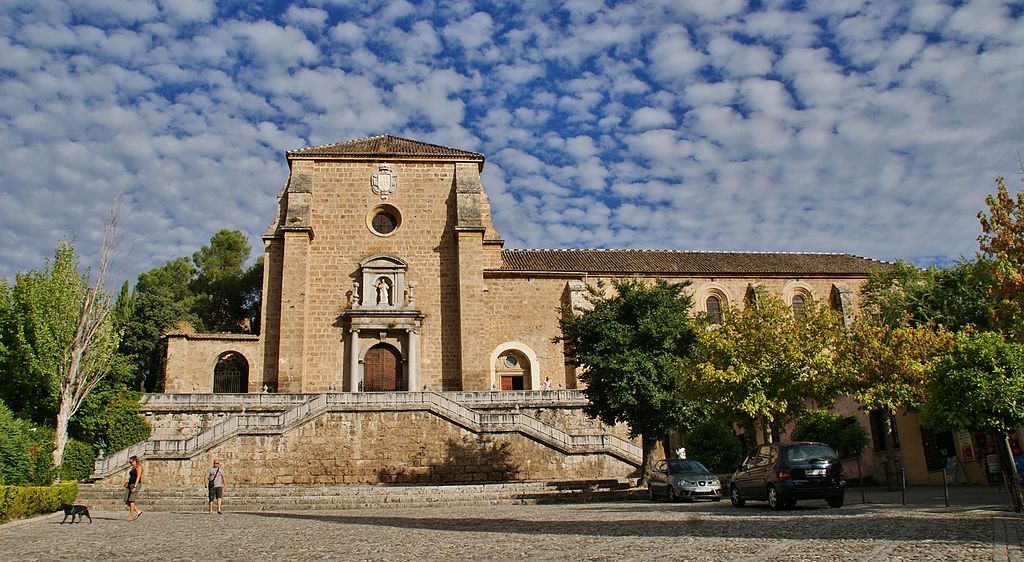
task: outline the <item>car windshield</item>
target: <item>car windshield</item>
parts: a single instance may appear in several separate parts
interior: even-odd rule
[[[801,444],[787,449],[786,454],[787,460],[792,463],[824,462],[822,461],[836,462],[836,454],[831,447],[823,444]]]
[[[689,460],[673,459],[668,461],[669,474],[679,474],[693,472],[709,472],[707,468],[703,466],[700,462]]]

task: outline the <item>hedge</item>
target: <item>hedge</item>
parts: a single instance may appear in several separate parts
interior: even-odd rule
[[[52,486],[40,487],[0,486],[0,524],[11,520],[55,512],[67,504],[73,504],[77,496],[78,488],[76,483],[63,483]]]

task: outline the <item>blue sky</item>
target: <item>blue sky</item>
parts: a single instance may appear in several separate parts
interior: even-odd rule
[[[259,250],[260,235],[275,213],[276,194],[286,179],[285,150],[379,134],[392,134],[486,154],[484,181],[506,247],[846,252],[881,259],[905,258],[926,265],[974,255],[979,228],[976,216],[998,175],[1016,192],[1024,132],[1024,4],[1004,1],[665,1],[631,2],[519,0],[486,2],[322,1],[271,4],[198,0],[0,0],[0,149],[7,162],[0,169],[0,277],[41,265],[61,236],[75,234],[86,265],[95,257],[110,200],[127,185],[116,276],[133,279],[140,272],[196,250],[221,228],[243,229]]]

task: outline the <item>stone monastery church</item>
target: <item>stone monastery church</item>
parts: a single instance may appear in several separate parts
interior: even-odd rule
[[[566,366],[561,345],[556,343],[562,304],[583,305],[587,284],[627,277],[691,281],[696,311],[714,316],[730,305],[741,305],[755,285],[777,294],[797,308],[809,300],[826,300],[850,322],[860,289],[872,269],[885,266],[882,262],[844,254],[712,252],[584,249],[562,250],[507,249],[492,221],[491,208],[481,178],[485,155],[387,135],[287,151],[290,174],[280,193],[277,212],[264,235],[262,335],[168,333],[165,393],[147,395],[143,411],[154,428],[151,440],[98,461],[95,478],[115,486],[130,453],[145,457],[150,487],[198,480],[214,456],[225,460],[234,486],[373,484],[383,482],[461,482],[628,477],[640,466],[640,449],[623,427],[607,427],[581,413],[586,401],[574,368]]]
[[[291,175],[279,196],[278,214],[264,235],[265,262],[261,337],[170,334],[165,378],[167,393],[249,392],[308,393],[332,392],[541,390],[546,378],[554,388],[577,389],[576,372],[566,367],[560,345],[551,342],[559,333],[559,306],[583,303],[587,283],[629,276],[691,281],[697,309],[713,313],[741,302],[756,283],[798,305],[809,299],[827,299],[846,315],[852,314],[858,290],[876,261],[840,254],[752,253],[619,250],[507,250],[491,219],[491,210],[481,178],[484,155],[390,136],[380,136],[287,152]]]

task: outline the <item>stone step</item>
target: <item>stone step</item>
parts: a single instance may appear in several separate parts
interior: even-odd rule
[[[641,491],[629,488],[629,482],[574,482],[481,484],[477,485],[400,486],[351,486],[309,487],[305,486],[253,488],[233,487],[228,489],[224,501],[233,510],[257,511],[334,510],[374,507],[413,507],[419,505],[476,505],[612,501],[641,497]],[[144,487],[139,499],[139,504],[152,511],[190,511],[205,510],[207,506],[206,489],[199,487],[187,487],[148,489]],[[97,488],[89,484],[80,484],[77,502],[101,510],[124,510],[122,488]]]

